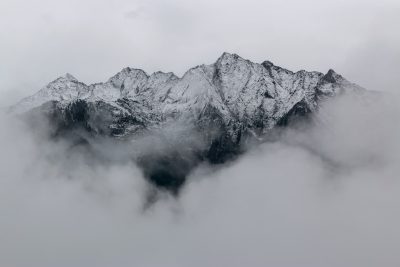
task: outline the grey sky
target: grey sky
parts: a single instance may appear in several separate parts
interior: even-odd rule
[[[0,5],[0,99],[0,103],[32,93],[58,76],[69,72],[85,83],[103,81],[126,66],[142,68],[148,72],[159,70],[173,71],[179,75],[194,65],[213,62],[224,51],[232,52],[257,62],[268,59],[281,66],[294,70],[304,69],[326,71],[331,67],[350,80],[368,88],[380,90],[395,90],[399,80],[397,73],[400,66],[400,36],[397,29],[400,24],[400,2],[396,0],[345,0],[325,1],[269,0],[265,1],[253,0],[240,1],[228,0],[205,0],[201,1],[181,0],[164,1],[160,0],[117,0],[111,1],[95,0],[33,0],[29,1],[15,0],[1,0]]]

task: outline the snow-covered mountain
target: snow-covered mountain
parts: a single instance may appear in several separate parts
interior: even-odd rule
[[[188,70],[181,78],[171,73],[156,72],[150,75],[139,69],[126,68],[112,77],[107,82],[87,85],[79,81],[69,74],[62,76],[50,83],[33,96],[27,97],[11,108],[12,112],[21,114],[33,111],[47,114],[57,126],[58,133],[82,128],[93,136],[110,136],[126,140],[142,138],[152,132],[169,127],[181,129],[178,125],[187,125],[190,131],[180,131],[179,142],[190,149],[171,148],[175,152],[155,158],[153,152],[148,160],[146,153],[137,160],[143,167],[145,174],[158,184],[175,187],[168,180],[179,179],[178,184],[183,181],[194,165],[203,160],[213,163],[223,162],[241,151],[243,142],[252,138],[258,140],[276,126],[284,126],[296,117],[305,115],[318,109],[321,100],[349,91],[362,91],[362,88],[348,81],[331,69],[326,73],[303,71],[293,72],[277,66],[270,62],[254,63],[235,54],[224,53],[216,62],[210,65],[201,65]],[[182,176],[177,178],[176,169],[170,176],[171,161],[185,161],[190,153],[191,163],[194,153],[196,160],[177,173]],[[193,140],[189,136],[202,139],[203,146],[192,149]],[[153,172],[154,168],[162,171],[157,178]],[[177,169],[182,169],[182,165],[178,165]]]

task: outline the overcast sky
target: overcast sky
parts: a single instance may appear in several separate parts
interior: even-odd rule
[[[192,173],[179,199],[166,198],[144,213],[142,209],[147,187],[139,169],[126,161],[105,166],[103,155],[72,149],[63,142],[49,142],[46,127],[38,127],[47,133],[36,138],[25,124],[0,113],[0,137],[0,266],[30,267],[99,266],[259,266],[400,267],[399,249],[400,245],[400,147],[399,100],[387,94],[367,104],[360,98],[348,94],[322,106],[316,116],[318,122],[305,130],[288,130],[278,141],[265,144],[245,155],[233,164],[212,171],[204,165]],[[141,68],[150,73],[157,70],[172,71],[181,76],[189,67],[204,63],[213,63],[225,50],[256,62],[269,61],[295,71],[300,69],[326,71],[331,67],[350,80],[370,89],[396,91],[400,81],[400,0],[244,0],[170,0],[0,0],[0,107],[33,93],[50,81],[68,72],[85,83],[104,81],[126,66]],[[111,155],[119,155],[118,146],[102,148]]]
[[[200,1],[182,0],[84,0],[0,0],[0,104],[30,94],[57,77],[67,72],[86,83],[104,81],[124,67],[128,66],[142,68],[150,73],[157,70],[172,71],[181,76],[188,68],[199,64],[214,62],[223,51],[235,53],[256,62],[271,60],[276,64],[292,70],[304,69],[325,72],[331,67],[350,80],[368,88],[380,90],[395,90],[400,79],[397,72],[400,68],[400,0],[325,0],[303,0],[248,0],[244,1],[224,0],[204,0]]]

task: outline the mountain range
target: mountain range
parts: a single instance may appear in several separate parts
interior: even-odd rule
[[[235,54],[223,53],[214,64],[200,65],[190,69],[180,78],[172,73],[156,72],[150,75],[141,69],[125,68],[105,82],[88,85],[79,81],[70,74],[57,78],[35,94],[24,99],[10,108],[12,113],[30,117],[40,115],[49,120],[52,130],[51,134],[53,138],[72,138],[75,143],[88,145],[93,144],[93,140],[109,139],[127,148],[127,157],[141,167],[144,175],[156,187],[177,193],[195,167],[202,163],[217,164],[223,163],[235,158],[246,150],[249,144],[263,142],[272,130],[303,119],[317,110],[322,102],[346,92],[363,92],[363,88],[347,80],[331,69],[326,73],[302,70],[294,72],[275,65],[269,61],[254,63]]]

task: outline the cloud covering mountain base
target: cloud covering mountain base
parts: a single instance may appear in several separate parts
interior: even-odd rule
[[[314,119],[312,126],[286,129],[277,140],[269,142],[251,150],[236,161],[216,169],[211,166],[200,166],[192,173],[178,198],[160,192],[158,202],[144,210],[146,196],[152,189],[143,178],[140,170],[129,161],[118,161],[102,164],[83,150],[72,150],[62,141],[49,141],[45,135],[39,138],[22,122],[2,116],[0,164],[0,266],[9,266],[248,266],[398,266],[400,262],[397,250],[400,244],[400,218],[398,214],[400,199],[400,145],[399,102],[397,97],[378,96],[372,100],[347,95],[325,103]]]

